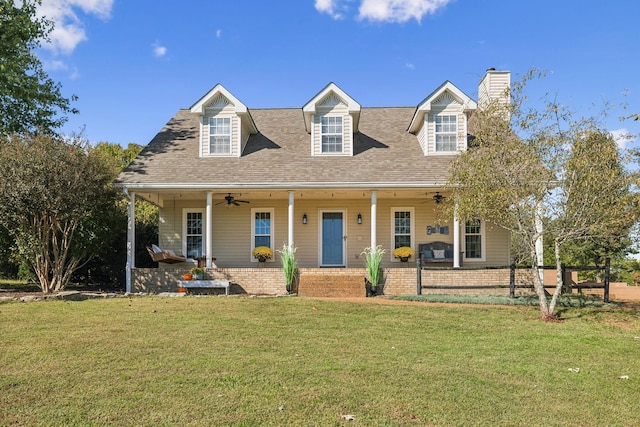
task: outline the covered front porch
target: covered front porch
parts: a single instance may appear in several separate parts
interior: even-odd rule
[[[501,229],[488,226],[483,223],[473,230],[463,227],[456,219],[442,220],[437,205],[447,199],[441,188],[408,187],[378,190],[358,189],[346,186],[330,188],[267,189],[245,188],[164,188],[155,190],[128,188],[129,202],[129,222],[127,276],[127,292],[170,290],[179,276],[200,261],[213,278],[224,278],[236,283],[238,290],[254,294],[276,294],[284,292],[281,265],[277,251],[285,244],[295,246],[300,277],[316,274],[325,275],[332,271],[364,278],[365,273],[362,252],[366,247],[382,246],[385,250],[382,268],[389,272],[385,292],[396,294],[416,293],[415,257],[405,264],[391,254],[397,246],[410,246],[417,253],[421,244],[438,241],[445,242],[453,246],[453,256],[448,265],[455,267],[472,262],[484,265],[506,265],[509,259],[508,233]],[[159,206],[159,247],[185,256],[186,262],[168,265],[160,263],[157,269],[137,269],[134,256],[135,216],[134,206],[136,199],[144,199]],[[272,259],[261,263],[250,254],[256,246],[268,246],[274,251]]]

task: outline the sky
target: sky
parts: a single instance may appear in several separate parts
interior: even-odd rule
[[[77,95],[79,114],[71,117],[62,130],[66,133],[82,132],[90,141],[146,145],[180,108],[189,108],[219,82],[250,109],[261,108],[300,108],[332,81],[364,107],[415,106],[447,79],[477,101],[477,85],[488,67],[511,71],[513,82],[534,68],[546,71],[547,76],[529,85],[529,99],[536,100],[547,95],[585,116],[599,115],[608,103],[612,105],[602,123],[615,134],[630,133],[637,136],[619,145],[640,146],[640,122],[617,119],[640,111],[640,35],[638,29],[640,0],[380,0],[173,0],[44,0],[40,13],[55,22],[56,28],[38,54],[51,78],[61,83],[63,96]]]

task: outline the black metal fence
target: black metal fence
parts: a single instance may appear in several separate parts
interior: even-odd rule
[[[417,259],[417,294],[421,295],[423,289],[469,290],[478,289],[504,289],[509,288],[509,296],[514,299],[516,289],[533,289],[533,284],[516,284],[516,270],[521,269],[533,270],[533,266],[517,266],[514,264],[507,266],[477,267],[458,267],[460,268],[446,267],[423,266],[422,260]],[[603,298],[604,302],[609,302],[610,274],[610,259],[607,258],[604,266],[600,267],[594,266],[568,266],[562,265],[561,279],[563,282],[561,285],[565,292],[570,292],[576,288],[580,294],[583,289],[603,289],[604,293]],[[422,270],[447,270],[458,271],[481,270],[493,270],[510,270],[509,279],[509,283],[484,285],[471,284],[441,285],[422,285]],[[603,279],[602,283],[565,283],[568,273],[583,271],[603,271]],[[556,266],[540,266],[534,268],[538,270],[556,270]],[[557,285],[546,285],[545,288],[555,288]]]

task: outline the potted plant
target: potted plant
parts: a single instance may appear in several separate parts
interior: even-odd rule
[[[202,280],[203,277],[206,271],[205,268],[199,267],[195,267],[190,270],[190,271],[193,276],[193,279],[196,280]]]
[[[378,286],[380,282],[380,276],[381,272],[380,267],[382,257],[385,251],[380,244],[374,248],[369,247],[365,248],[363,252],[366,267],[369,278],[368,277],[371,287],[370,295],[378,295]]]
[[[292,247],[294,246],[284,244],[282,250],[278,250],[281,260],[285,279],[286,289],[287,293],[290,293],[295,279],[296,269],[297,269],[295,253],[297,248]]]
[[[264,246],[260,246],[255,248],[252,252],[252,256],[258,260],[260,262],[264,262],[269,259],[273,258],[273,253],[271,249],[268,247]]]
[[[412,248],[407,246],[397,247],[393,252],[393,256],[394,258],[398,258],[403,262],[407,262],[410,257],[414,256],[414,252]]]

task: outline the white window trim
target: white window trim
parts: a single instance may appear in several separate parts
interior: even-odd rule
[[[251,249],[249,254],[250,262],[260,262],[252,256],[253,251],[255,248],[255,214],[259,212],[268,212],[270,215],[271,226],[270,231],[270,235],[271,249],[273,253],[273,257],[265,262],[275,262],[276,252],[274,244],[275,232],[275,208],[252,208],[251,211],[250,221],[251,235]]]
[[[206,142],[208,147],[208,152],[210,156],[228,156],[232,155],[234,142],[233,139],[233,133],[234,121],[233,117],[229,116],[217,115],[209,116],[208,115],[206,125],[208,128],[208,133],[207,131],[208,138]],[[211,136],[212,138],[211,129],[211,119],[222,119],[220,120],[229,119],[229,151],[220,153],[213,153],[211,150]],[[226,134],[222,135],[226,137]]]
[[[412,249],[415,247],[415,224],[416,220],[415,213],[415,209],[412,207],[392,207],[390,215],[390,231],[391,235],[390,240],[390,258],[391,262],[401,262],[400,259],[394,258],[393,254],[395,243],[395,212],[410,212],[411,219],[410,228],[410,245]]]
[[[433,114],[433,147],[434,153],[447,155],[458,152],[458,142],[460,130],[461,125],[459,115],[454,112],[450,112],[443,111]],[[437,117],[444,117],[446,116],[451,116],[455,117],[456,128],[455,133],[455,144],[453,150],[447,150],[437,151],[437,138],[436,123]],[[447,132],[444,134],[451,134],[451,132]]]
[[[202,256],[206,256],[206,237],[207,239],[206,218],[205,209],[201,208],[183,208],[182,213],[182,252],[186,258],[187,256],[187,213],[202,213],[202,249],[201,247]]]
[[[468,258],[466,248],[466,221],[461,222],[462,233],[462,242],[461,246],[464,252],[464,262],[486,262],[486,224],[484,220],[480,220],[480,230],[481,246],[482,258]]]
[[[338,114],[323,114],[319,116],[318,126],[319,134],[319,155],[326,156],[334,156],[339,155],[341,156],[345,154],[345,116]],[[341,144],[341,150],[334,152],[324,152],[322,139],[324,134],[322,131],[322,118],[341,118],[341,125],[342,131],[340,135],[342,139]],[[329,135],[339,135],[336,133],[326,134]]]

